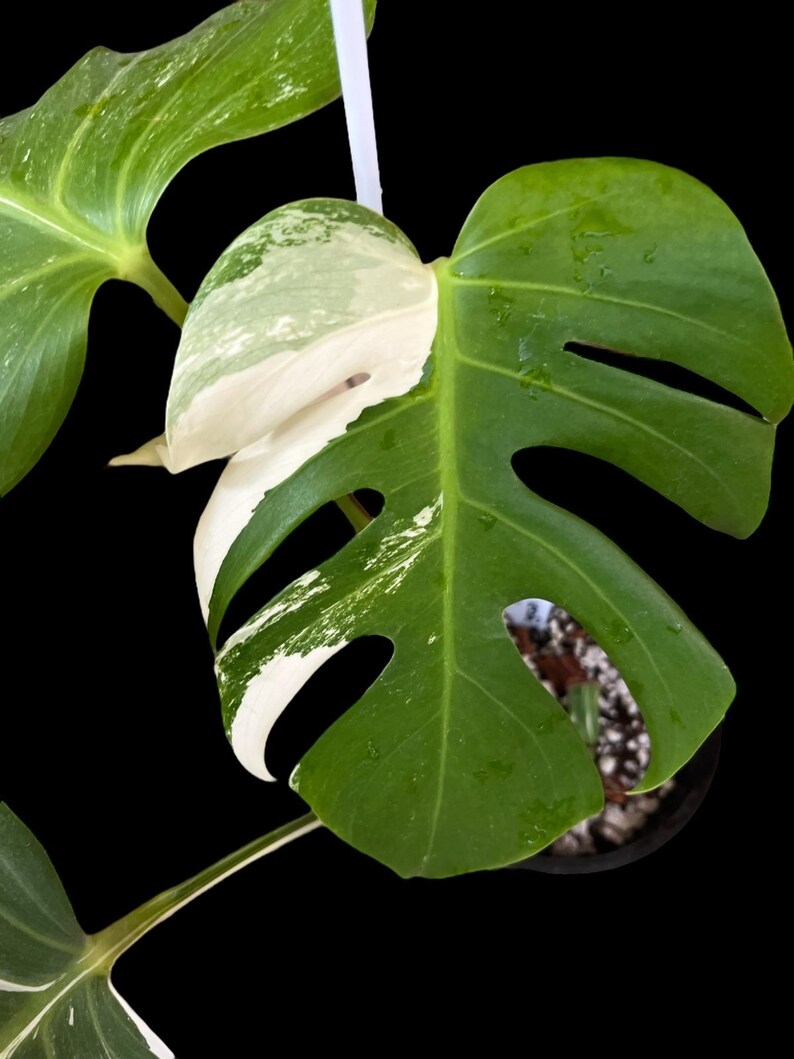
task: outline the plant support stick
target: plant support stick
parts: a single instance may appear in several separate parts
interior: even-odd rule
[[[383,212],[367,50],[367,42],[363,8],[359,0],[330,0],[337,54],[345,108],[346,120],[358,202],[379,213]]]
[[[363,8],[359,0],[330,0],[340,78],[342,86],[348,135],[358,203],[379,213],[383,212],[376,139],[367,50],[367,39]],[[371,520],[357,500],[351,495],[335,500],[338,506],[348,519],[356,532],[360,532]]]

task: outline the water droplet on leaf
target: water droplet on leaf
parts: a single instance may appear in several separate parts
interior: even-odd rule
[[[511,316],[515,302],[513,298],[505,294],[501,288],[491,287],[488,293],[489,312],[495,317],[497,326],[501,327],[505,325]]]
[[[619,619],[616,619],[607,626],[607,636],[616,644],[624,644],[629,642],[634,638],[634,634],[630,628]]]

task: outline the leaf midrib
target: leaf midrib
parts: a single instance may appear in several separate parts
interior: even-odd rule
[[[439,535],[442,552],[443,589],[442,620],[444,635],[444,660],[443,681],[438,714],[442,718],[438,770],[438,786],[431,816],[427,847],[421,862],[420,872],[425,869],[433,853],[443,803],[449,744],[451,693],[455,674],[469,678],[457,662],[454,637],[455,619],[454,593],[457,552],[457,530],[458,508],[465,503],[486,512],[513,529],[537,540],[541,547],[549,547],[548,543],[536,538],[526,527],[520,527],[502,514],[472,500],[460,488],[457,471],[457,444],[455,414],[456,388],[455,370],[457,362],[487,371],[492,366],[468,359],[458,347],[455,338],[452,298],[453,284],[461,280],[448,270],[448,261],[440,260],[435,268],[439,288],[437,333],[433,346],[437,384],[440,492],[442,497]],[[669,686],[654,657],[639,635],[637,641],[669,699]],[[608,603],[622,621],[626,619],[603,594],[599,587],[577,567],[578,572],[598,595]],[[570,565],[568,557],[554,549],[556,555]],[[499,374],[512,377],[509,372],[494,367]],[[563,396],[577,397],[565,391]]]
[[[438,324],[433,349],[438,381],[438,418],[440,505],[439,519],[442,556],[442,618],[444,667],[440,706],[441,729],[437,792],[431,815],[427,847],[419,870],[424,870],[433,852],[443,802],[448,753],[452,688],[457,670],[454,636],[454,588],[456,567],[457,529],[457,447],[456,443],[454,358],[457,351],[453,338],[452,309],[448,287],[442,272],[447,263],[442,259],[435,270],[438,283]]]
[[[91,251],[102,258],[120,266],[121,260],[129,249],[121,240],[116,242],[96,228],[85,223],[75,214],[20,193],[19,189],[5,185],[0,185],[0,212],[34,227],[65,242],[75,244]]]
[[[123,934],[108,948],[101,944],[102,935],[86,936],[86,947],[81,958],[75,961],[63,971],[47,992],[35,995],[35,999],[41,1003],[39,1009],[29,1015],[17,1034],[0,1052],[0,1059],[9,1059],[15,1050],[28,1039],[38,1026],[48,1024],[50,1014],[64,998],[92,974],[101,974],[106,980],[117,958],[136,941],[156,925],[164,917],[158,912],[151,915],[148,920]]]

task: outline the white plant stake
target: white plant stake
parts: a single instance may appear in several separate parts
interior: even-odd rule
[[[358,202],[379,213],[383,212],[367,50],[366,28],[361,0],[330,0],[338,61],[345,108],[346,120]]]

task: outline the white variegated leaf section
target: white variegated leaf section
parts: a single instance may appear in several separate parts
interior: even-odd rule
[[[138,466],[163,467],[172,472],[171,462],[165,435],[164,433],[157,436],[130,453],[122,454],[113,458],[109,462],[109,466]]]
[[[108,984],[111,993],[138,1030],[155,1059],[176,1059],[175,1054],[118,992],[109,977]]]
[[[231,726],[231,743],[236,756],[243,766],[258,778],[269,781],[276,780],[264,763],[265,747],[272,728],[283,711],[308,680],[321,666],[346,645],[346,641],[342,640],[333,645],[316,647],[305,655],[281,653],[268,661],[249,683]]]
[[[140,453],[147,462],[159,459],[176,472],[201,461],[235,453],[219,481],[200,522],[195,541],[195,565],[199,595],[205,618],[216,577],[226,554],[262,498],[355,421],[364,409],[407,392],[418,383],[437,328],[437,285],[432,269],[424,266],[399,231],[377,214],[345,201],[311,200],[279,209],[248,230],[225,252],[206,280],[190,312],[177,359],[168,406],[167,449],[158,438]],[[356,375],[367,379],[354,387],[339,385]]]
[[[232,456],[199,523],[195,541],[195,568],[200,601],[206,619],[213,587],[224,558],[263,497],[347,428],[367,408],[407,392],[419,382],[437,327],[437,284],[432,268],[424,266],[401,232],[380,216],[363,207],[341,200],[307,200],[278,209],[247,230],[226,250],[207,277],[189,312],[177,356],[168,403],[166,433],[113,463],[163,465],[175,473],[214,458]],[[350,388],[343,384],[354,377],[366,380]]]
[[[26,993],[44,992],[56,983],[54,980],[37,985],[32,985],[1,979],[0,980],[0,991]]]
[[[265,765],[265,748],[272,728],[284,710],[309,679],[321,666],[360,634],[357,628],[373,606],[396,590],[427,547],[438,539],[443,498],[440,494],[434,504],[425,507],[409,520],[400,521],[382,541],[379,550],[364,564],[361,580],[350,594],[328,607],[320,620],[294,634],[274,637],[281,648],[263,656],[243,680],[237,663],[241,650],[262,633],[274,629],[291,615],[303,609],[333,587],[318,570],[310,571],[292,583],[278,601],[268,605],[228,638],[217,658],[216,668],[222,689],[227,683],[241,693],[227,718],[227,728],[236,756],[251,773],[264,780],[275,779]]]
[[[432,267],[424,266],[401,232],[379,215],[351,202],[318,199],[295,203],[272,212],[240,236],[217,261],[190,308],[178,352],[168,402],[165,434],[115,463],[163,464],[175,473],[207,460],[231,456],[197,528],[194,556],[197,584],[205,620],[221,564],[263,498],[347,429],[365,409],[408,392],[420,382],[437,327],[437,283]],[[264,762],[265,743],[276,719],[313,673],[351,640],[354,620],[370,595],[394,591],[420,552],[442,501],[423,511],[382,544],[389,555],[336,614],[338,627],[314,628],[309,636],[285,637],[280,651],[258,661],[226,723],[237,758],[257,777],[273,779]],[[230,656],[260,632],[330,587],[315,570],[295,582],[278,603],[266,608],[227,641],[218,659],[220,681]]]
[[[248,230],[226,251],[207,278],[187,318],[176,361],[167,410],[166,433],[171,463],[175,471],[240,451],[270,435],[273,455],[295,444],[295,430],[308,437],[305,448],[312,449],[334,436],[320,426],[325,418],[336,434],[364,408],[404,392],[417,382],[435,332],[437,290],[432,270],[425,267],[395,228],[376,215],[349,203],[312,200],[278,209]],[[347,378],[362,373],[370,376],[365,390],[336,393],[327,409],[310,408]]]

